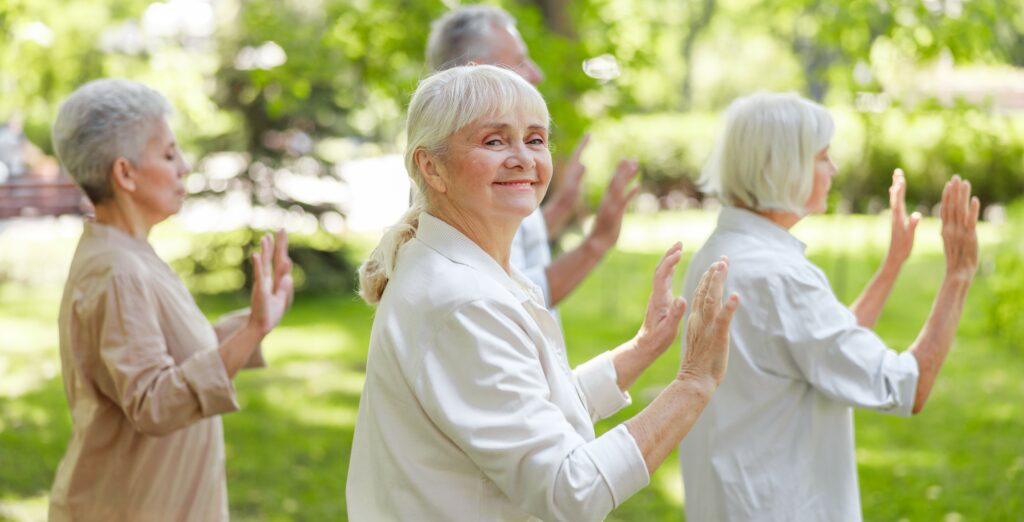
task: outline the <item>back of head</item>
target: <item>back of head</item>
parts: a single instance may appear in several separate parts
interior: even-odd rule
[[[834,124],[830,114],[824,107],[792,93],[757,93],[734,100],[725,113],[725,128],[708,163],[704,167],[700,182],[705,191],[717,194],[726,205],[744,207],[758,211],[775,210],[805,215],[805,205],[812,188],[815,156],[830,143],[834,130]]]
[[[122,79],[100,79],[88,83],[75,90],[61,105],[52,130],[52,137],[56,154],[63,167],[80,186],[93,203],[101,203],[113,196],[110,175],[114,162],[121,157],[137,163],[155,122],[171,113],[171,105],[160,93],[140,83]]]
[[[489,53],[488,36],[495,27],[515,25],[515,19],[501,8],[483,5],[473,5],[456,8],[433,22],[431,32],[428,38],[426,53],[427,62],[432,71],[437,71],[467,64],[473,61],[486,61]]]
[[[423,176],[414,160],[417,150],[425,150],[443,158],[447,152],[448,139],[470,123],[489,116],[498,116],[521,110],[533,115],[545,122],[549,121],[549,114],[542,96],[531,84],[509,69],[488,65],[471,65],[447,69],[434,74],[421,81],[413,96],[408,110],[405,161],[407,172],[413,180],[416,192],[412,206],[396,225],[387,230],[376,248],[360,268],[360,294],[368,304],[377,304],[394,270],[396,259],[401,246],[415,235],[419,214],[429,208]]]

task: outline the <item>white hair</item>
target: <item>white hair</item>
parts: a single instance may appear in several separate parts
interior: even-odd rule
[[[450,137],[471,123],[487,117],[498,117],[521,110],[548,123],[549,115],[543,96],[530,84],[510,69],[488,65],[471,65],[447,69],[434,74],[421,81],[412,97],[408,111],[405,162],[408,173],[414,182],[415,191],[411,207],[400,219],[398,223],[387,230],[377,246],[360,268],[360,296],[369,304],[377,304],[394,270],[397,256],[401,247],[415,235],[420,213],[430,209],[425,180],[415,160],[416,152],[423,149],[444,159]]]
[[[76,181],[93,203],[100,203],[113,196],[110,178],[114,162],[120,157],[136,163],[140,161],[143,148],[155,129],[154,123],[171,114],[171,105],[162,94],[140,83],[122,79],[99,79],[78,87],[61,105],[51,133],[56,155],[66,171]]]
[[[741,206],[758,211],[772,210],[792,212],[802,216],[807,212],[805,206],[812,189],[815,156],[830,144],[834,131],[834,123],[830,114],[824,107],[792,93],[758,93],[736,99],[725,112],[725,128],[710,159],[703,169],[699,184],[705,191],[717,194],[727,206]]]
[[[496,27],[515,26],[517,22],[510,14],[498,7],[482,5],[473,5],[456,8],[433,22],[426,49],[427,61],[430,68],[435,71],[468,64],[473,61],[488,62],[491,49],[487,39]]]

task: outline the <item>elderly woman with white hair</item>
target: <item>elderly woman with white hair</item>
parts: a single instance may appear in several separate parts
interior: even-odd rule
[[[152,227],[178,211],[185,193],[181,179],[189,171],[166,119],[171,107],[163,96],[140,83],[105,78],[80,87],[62,103],[54,126],[53,139],[59,161],[95,205],[95,220],[86,222],[70,268],[59,315],[60,348],[63,377],[72,419],[72,437],[56,476],[50,499],[50,520],[228,520],[223,437],[220,414],[239,409],[231,379],[244,366],[260,362],[259,343],[281,319],[293,296],[286,235],[280,231],[275,245],[269,234],[262,239],[260,251],[252,256],[254,279],[250,310],[231,316],[214,328],[204,316],[177,275],[156,254],[147,240]]]
[[[731,268],[724,289],[742,294],[745,304],[731,323],[731,371],[679,450],[685,483],[687,520],[696,521],[766,520],[779,521],[848,521],[861,519],[854,448],[852,407],[905,416],[921,411],[952,344],[968,290],[979,260],[975,227],[980,203],[970,196],[970,184],[955,177],[946,185],[942,198],[942,230],[947,268],[929,318],[915,341],[902,354],[891,349],[872,331],[903,263],[909,256],[919,215],[906,216],[904,201],[905,181],[902,171],[895,171],[890,194],[892,229],[890,248],[882,266],[850,308],[839,302],[822,271],[804,256],[805,245],[788,231],[807,214],[826,211],[828,191],[836,169],[828,154],[834,126],[827,109],[793,94],[761,94],[738,99],[727,110],[724,133],[704,173],[704,182],[724,203],[715,231],[695,255],[685,280],[683,295],[695,295],[700,275],[698,267],[726,254]],[[684,339],[684,352],[694,348]]]
[[[368,303],[377,304],[347,483],[347,507],[351,520],[600,520],[649,482],[649,477],[687,432],[726,371],[728,325],[739,299],[731,295],[723,305],[721,287],[728,268],[725,260],[716,261],[702,281],[687,328],[689,350],[676,379],[640,414],[596,438],[593,423],[630,403],[626,390],[676,337],[686,303],[671,294],[672,275],[682,253],[679,243],[668,250],[655,271],[653,292],[640,331],[632,340],[572,370],[568,365],[563,337],[537,286],[509,264],[509,251],[519,223],[540,203],[551,177],[547,108],[539,92],[514,72],[491,65],[453,67],[422,80],[412,99],[408,114],[406,164],[419,192],[411,209],[385,236],[361,270],[361,294]]]

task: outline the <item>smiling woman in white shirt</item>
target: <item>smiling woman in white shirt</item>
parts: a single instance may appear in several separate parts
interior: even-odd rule
[[[508,69],[484,65],[449,68],[422,81],[409,107],[406,164],[418,190],[413,206],[397,226],[388,231],[361,270],[361,296],[378,306],[371,335],[365,383],[358,414],[347,482],[347,507],[351,520],[599,520],[648,483],[650,475],[688,431],[725,373],[729,323],[739,298],[721,299],[727,261],[717,260],[706,273],[696,302],[703,303],[686,324],[689,350],[676,379],[639,415],[596,438],[593,423],[629,404],[628,387],[675,339],[686,304],[671,293],[672,274],[681,254],[681,244],[672,246],[656,268],[651,299],[638,335],[624,344],[572,370],[567,363],[562,335],[537,286],[509,265],[509,250],[518,226],[540,203],[551,177],[547,108],[538,91]]]
[[[890,192],[892,238],[884,263],[856,301],[849,307],[839,302],[823,272],[804,256],[805,246],[788,231],[807,214],[824,212],[831,180],[837,171],[827,152],[834,126],[827,109],[792,94],[758,94],[736,100],[727,111],[725,131],[704,173],[703,183],[724,201],[716,229],[692,261],[682,295],[694,295],[700,276],[698,268],[725,254],[731,262],[725,290],[741,294],[745,300],[731,327],[731,368],[715,396],[680,448],[688,520],[856,521],[861,519],[854,449],[852,407],[905,416],[921,411],[954,339],[965,298],[977,266],[978,247],[975,231],[979,202],[970,196],[970,184],[955,177],[946,185],[942,198],[942,230],[947,268],[929,318],[914,343],[901,354],[891,349],[872,331],[902,266],[910,253],[919,215],[905,215],[905,176],[897,169]],[[691,348],[684,339],[684,352]]]

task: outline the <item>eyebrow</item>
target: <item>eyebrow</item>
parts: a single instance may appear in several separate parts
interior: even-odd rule
[[[505,129],[512,126],[506,123],[494,122],[490,123],[486,123],[481,126],[484,129]],[[536,124],[532,124],[527,127],[528,129],[533,130],[542,130],[546,131],[549,129],[547,127],[542,125]]]

